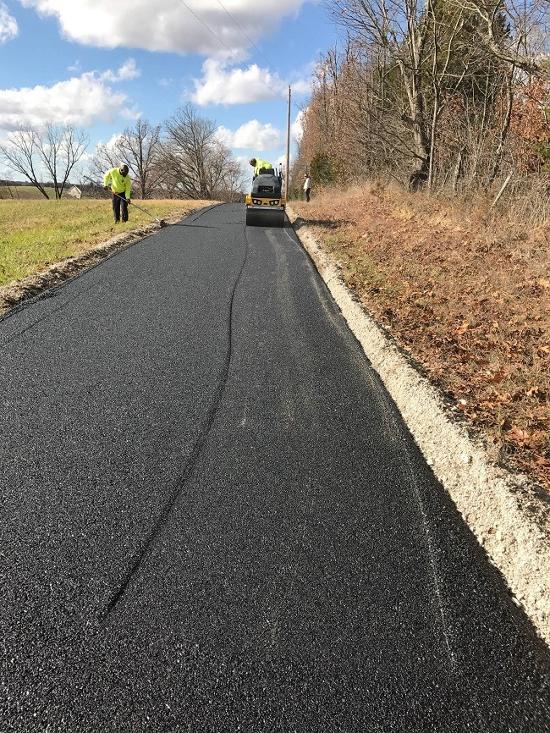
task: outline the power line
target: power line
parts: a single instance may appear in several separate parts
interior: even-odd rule
[[[227,8],[221,0],[217,0],[218,5],[224,10],[228,17],[232,20],[234,24],[242,33],[245,38],[257,52],[260,57],[270,66],[274,68],[266,54],[260,50],[256,43],[252,40],[243,27],[239,22]],[[300,112],[302,109],[294,100],[291,105]]]
[[[221,0],[217,0],[218,5],[222,8],[227,15],[233,22],[236,27],[240,30],[245,38],[252,46],[256,50],[260,57],[263,57],[271,66],[270,60],[266,57],[265,53],[260,50],[256,43],[252,40],[243,27],[240,23],[227,8]]]
[[[258,48],[257,44],[253,41],[239,22],[227,8],[221,0],[217,0],[218,4],[234,24],[242,33],[245,38],[256,50],[260,57],[267,61],[268,65],[271,65],[268,57]],[[216,32],[196,13],[193,10],[184,0],[179,0],[182,4],[195,19],[205,27],[214,38],[218,41],[231,53],[233,52]],[[289,104],[289,116],[291,106]],[[297,106],[295,102],[292,106]]]
[[[200,16],[196,14],[190,6],[184,0],[180,0],[183,6],[193,15],[195,19],[205,27],[217,41],[218,41],[231,53],[233,53],[233,49],[229,48],[223,40]]]
[[[216,0],[219,5],[246,39],[269,66],[273,66],[269,58],[265,53],[261,51],[257,45],[250,37],[240,23],[221,0]],[[189,6],[185,0],[179,0],[182,4],[195,19],[208,30],[210,34],[226,48],[231,53],[235,52],[224,41],[212,28],[207,22],[203,19]]]

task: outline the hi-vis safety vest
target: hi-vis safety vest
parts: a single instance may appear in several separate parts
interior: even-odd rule
[[[112,192],[118,194],[125,193],[127,200],[131,197],[132,182],[129,175],[123,176],[120,172],[119,168],[113,168],[106,173],[104,177],[104,186],[111,186]]]
[[[254,174],[255,176],[259,175],[261,169],[271,169],[273,168],[272,164],[267,161],[263,160],[256,160],[256,166],[254,170]]]

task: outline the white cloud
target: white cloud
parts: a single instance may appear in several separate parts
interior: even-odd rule
[[[234,133],[230,130],[223,126],[219,126],[216,132],[216,136],[220,142],[224,145],[229,148],[233,148],[233,141]]]
[[[0,45],[15,38],[18,34],[18,25],[14,17],[10,13],[8,9],[4,3],[0,2]]]
[[[107,152],[112,159],[118,155],[117,146],[122,137],[122,132],[113,134],[105,143],[103,140],[98,140],[94,146],[92,152],[88,154],[88,162],[91,162],[95,160],[97,156],[107,164],[108,162],[104,153]]]
[[[312,89],[312,77],[302,78],[295,81],[291,82],[293,94],[302,96],[310,94]]]
[[[136,118],[138,114],[129,105],[129,100],[125,94],[115,92],[96,74],[92,72],[47,86],[39,85],[27,88],[0,89],[0,129],[14,130],[24,126],[40,127],[47,123],[64,124],[83,127],[88,126],[99,120],[110,122],[118,117]]]
[[[287,84],[275,74],[254,64],[245,69],[239,68],[228,69],[225,63],[212,59],[207,59],[203,65],[203,78],[195,81],[195,92],[192,96],[192,100],[200,106],[205,106],[215,104],[225,105],[242,104],[268,100],[284,96],[287,92]]]
[[[297,115],[291,127],[291,135],[294,140],[299,143],[301,142],[304,133],[303,122],[305,114],[305,110],[300,110]]]
[[[124,47],[142,48],[152,51],[167,51],[179,53],[196,53],[226,57],[242,57],[243,52],[250,47],[249,38],[257,40],[263,33],[272,32],[283,17],[296,13],[302,5],[311,0],[280,0],[266,4],[255,0],[225,0],[225,5],[234,20],[225,12],[222,4],[215,0],[185,0],[191,11],[179,0],[133,0],[130,7],[128,3],[107,0],[20,0],[24,6],[34,8],[43,15],[57,18],[64,36],[80,43],[107,48]]]
[[[141,77],[141,72],[138,68],[134,58],[130,58],[116,71],[108,70],[101,74],[101,79],[112,83],[116,83],[135,79]]]
[[[105,144],[99,143],[98,142],[98,146],[101,145],[110,150],[114,150],[117,146],[122,137],[122,133],[114,133],[111,137]]]
[[[202,79],[194,79],[195,92],[191,95],[191,100],[200,106],[217,105],[230,105],[251,103],[287,97],[289,82],[280,78],[279,75],[257,65],[252,64],[245,68],[231,66],[227,61],[210,58],[203,63],[202,69],[203,73]],[[311,89],[311,81],[297,77],[291,84],[294,96],[308,94]]]
[[[278,148],[281,144],[281,132],[273,127],[271,123],[263,124],[254,119],[242,125],[234,132],[231,131],[224,127],[218,128],[218,137],[227,146],[234,149],[252,149],[259,152]]]

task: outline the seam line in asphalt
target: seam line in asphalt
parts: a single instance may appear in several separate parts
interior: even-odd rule
[[[131,563],[118,588],[107,603],[102,615],[105,621],[125,593],[133,578],[138,572],[144,560],[166,522],[174,506],[192,473],[203,449],[215,419],[216,414],[221,403],[228,379],[232,357],[233,325],[233,313],[235,296],[248,260],[249,250],[249,243],[245,227],[244,231],[245,249],[243,260],[232,290],[229,303],[228,326],[228,344],[226,356],[210,408],[191,453],[185,464],[180,477],[157,519]]]
[[[452,627],[449,623],[441,589],[435,550],[427,516],[411,462],[407,445],[404,439],[404,455],[409,486],[415,498],[425,536],[426,550],[434,586],[434,590],[441,621],[441,629],[446,647],[451,672],[457,671],[458,661],[450,640]],[[375,396],[382,419],[386,424],[388,434],[405,438],[403,431],[397,423],[392,413],[387,408],[380,396],[378,385],[372,384],[372,392]],[[296,239],[293,238],[285,231],[288,238],[293,244],[297,244],[306,255],[310,266],[316,277],[320,275],[309,253],[305,250],[291,223]],[[333,301],[333,297],[328,289],[326,281],[322,280],[327,290],[327,294]],[[353,336],[362,352],[363,348],[352,331]]]
[[[407,441],[408,437],[403,426],[398,424],[394,414],[387,406],[381,397],[376,384],[372,381],[372,390],[388,434],[400,439],[403,445],[404,465],[407,476],[407,483],[415,498],[425,538],[426,549],[441,622],[441,629],[447,650],[450,672],[456,675],[464,683],[464,689],[468,689],[472,698],[472,709],[477,721],[480,730],[488,730],[488,724],[481,711],[475,686],[469,685],[467,674],[459,663],[459,659],[451,641],[453,634],[453,626],[449,619],[451,613],[444,601],[436,552],[434,547],[433,538],[419,485],[416,479],[409,447]]]
[[[86,268],[72,276],[40,292],[33,296],[18,303],[0,316],[0,323],[5,321],[25,310],[29,307],[41,301],[56,297],[63,288],[76,281],[111,259],[121,254],[135,245],[156,234],[156,232],[152,232],[136,240],[121,245],[121,247],[116,249],[91,266]],[[66,301],[58,310],[60,310],[70,301]],[[47,314],[42,320],[48,317],[51,314]],[[58,312],[54,310],[52,313]]]
[[[201,211],[197,212],[193,216],[196,218],[191,219],[189,223],[184,223],[188,217],[184,217],[180,222],[173,224],[169,224],[168,227],[180,226],[184,226],[193,228],[196,222],[206,214],[211,212],[211,211],[224,205],[224,203],[219,203],[213,204],[205,208]],[[197,225],[196,228],[220,229],[220,227],[211,226],[205,225]]]
[[[95,288],[95,285],[92,285],[64,301],[62,304],[46,313],[42,316],[21,330],[14,333],[8,338],[0,344],[0,347],[5,346],[21,337],[28,332],[62,310],[71,303],[84,295],[85,295]],[[52,293],[49,297],[54,297],[55,293]]]
[[[118,255],[148,238],[159,233],[153,230],[151,233],[147,234],[136,240],[123,244],[91,266],[84,269],[72,276],[16,304],[6,312],[0,315],[0,323],[5,321],[36,303],[56,296],[60,290],[71,283],[76,281]],[[201,217],[214,209],[223,205],[223,203],[218,203],[207,207],[193,215],[183,217],[182,222],[194,215],[194,217],[187,226],[193,228],[194,222],[198,221]],[[39,323],[60,310],[68,304],[73,298],[67,301],[59,308],[46,315],[35,323]],[[3,346],[13,340],[19,335],[32,328],[35,324],[33,323],[23,331],[14,335],[0,346]],[[199,225],[195,228],[204,228]],[[179,226],[177,224],[168,226]]]

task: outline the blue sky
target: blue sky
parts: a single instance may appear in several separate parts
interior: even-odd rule
[[[90,137],[90,153],[98,142],[107,142],[140,115],[156,123],[172,115],[178,106],[192,100],[202,114],[218,122],[222,138],[242,160],[255,153],[272,160],[283,156],[286,119],[285,87],[290,82],[295,90],[293,121],[306,101],[312,68],[321,53],[336,41],[337,31],[325,7],[314,0],[280,0],[271,6],[254,0],[49,0],[0,0],[0,140],[21,124],[69,123],[87,130]]]

